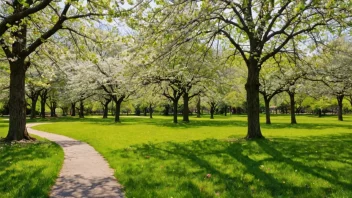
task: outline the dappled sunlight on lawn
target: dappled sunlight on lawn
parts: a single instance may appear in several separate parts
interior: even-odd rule
[[[10,197],[8,198],[17,197],[47,197],[51,187],[55,182],[63,161],[63,151],[59,146],[53,143],[45,141],[46,142],[28,143],[20,143],[9,145],[4,143],[0,143],[0,197]]]
[[[232,142],[217,140],[192,141],[187,143],[179,143],[169,142],[165,143],[136,145],[132,146],[106,154],[109,159],[114,158],[119,160],[112,160],[112,166],[116,167],[116,175],[126,187],[127,195],[131,197],[146,194],[150,197],[212,197],[216,195],[223,197],[246,197],[250,196],[257,197],[276,197],[280,196],[319,197],[323,196],[348,197],[352,196],[352,181],[350,177],[352,173],[352,160],[345,157],[352,155],[351,145],[352,141],[352,133],[346,135],[313,139],[307,139],[299,141],[283,138],[272,140],[246,141]]]
[[[12,144],[0,142],[0,198],[28,197],[43,198],[48,196],[52,185],[54,184],[63,162],[64,156],[63,151],[57,144],[38,138],[39,140],[35,142],[19,143],[12,143]],[[0,120],[0,137],[6,137],[8,128],[7,120]]]
[[[104,156],[115,170],[115,175],[124,188],[128,197],[188,197],[291,197],[295,196],[304,197],[352,197],[352,159],[352,133],[350,123],[352,116],[345,116],[345,122],[338,122],[336,117],[329,116],[321,118],[303,115],[297,117],[299,124],[294,125],[289,124],[290,116],[279,116],[273,115],[272,120],[273,124],[269,125],[262,124],[262,131],[266,139],[254,141],[246,141],[242,139],[247,132],[245,116],[217,116],[215,120],[191,118],[191,122],[174,124],[171,117],[157,117],[153,119],[142,119],[138,117],[122,117],[122,123],[114,123],[112,119],[102,119],[98,117],[92,117],[83,119],[69,118],[58,119],[56,123],[34,127],[37,129],[66,135],[89,143]]]

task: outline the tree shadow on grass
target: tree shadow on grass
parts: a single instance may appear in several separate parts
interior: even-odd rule
[[[121,163],[116,175],[123,177],[121,181],[127,190],[127,196],[132,197],[142,193],[160,197],[171,194],[175,197],[193,196],[198,197],[247,197],[276,197],[280,196],[289,197],[322,197],[327,196],[348,197],[352,196],[352,181],[350,177],[352,173],[352,160],[347,156],[352,156],[352,134],[344,134],[342,135],[297,139],[280,138],[272,140],[265,140],[232,142],[210,139],[202,141],[194,141],[183,143],[165,142],[167,143],[137,145],[121,150],[112,151],[111,155],[121,159]],[[168,194],[163,194],[163,189],[167,189]],[[207,174],[212,175],[207,178]]]
[[[114,123],[113,120],[113,118],[104,119],[96,117],[90,117],[82,118],[67,116],[65,117],[56,117],[50,118],[52,117],[45,118],[27,119],[27,123],[43,123],[48,122],[52,123],[59,122],[82,122],[101,123]]]
[[[283,162],[288,165],[296,168],[301,171],[314,177],[320,178],[330,183],[332,183],[345,189],[352,189],[352,181],[348,182],[342,181],[339,180],[339,170],[331,170],[327,173],[325,168],[322,166],[315,166],[313,167],[305,164],[300,160],[294,160],[296,159],[288,156],[293,155],[298,151],[292,152],[298,146],[302,146],[306,150],[305,159],[308,161],[321,160],[326,162],[329,161],[334,161],[342,163],[346,163],[346,168],[352,164],[344,161],[344,155],[348,156],[352,156],[352,150],[351,148],[339,145],[335,145],[331,148],[331,144],[324,146],[327,148],[323,148],[324,143],[320,141],[316,141],[312,140],[301,142],[299,140],[293,148],[286,140],[286,150],[291,151],[287,157],[275,147],[279,145],[273,145],[268,141],[257,141],[258,144],[263,151],[273,157],[269,161],[278,162]],[[351,143],[352,134],[348,134],[341,137],[350,139],[343,143]],[[352,171],[344,170],[345,171],[352,173]],[[319,142],[319,145],[313,145]],[[304,155],[302,152],[298,155]]]
[[[54,183],[60,168],[64,157],[58,154],[60,151],[62,155],[61,149],[58,145],[48,142],[38,142],[36,143],[11,144],[5,143],[0,143],[0,197],[47,197],[51,187]]]
[[[90,117],[81,119],[74,117],[59,117],[61,118],[45,119],[40,118],[32,120],[28,120],[28,123],[43,122],[74,122],[91,123],[101,125],[135,125],[136,123],[141,124],[154,125],[154,126],[175,128],[186,129],[190,128],[209,127],[247,127],[247,121],[239,120],[225,120],[221,119],[217,120],[199,120],[195,119],[188,123],[180,121],[176,124],[172,123],[171,119],[156,118],[150,119],[143,117],[121,117],[121,123],[115,123],[113,118],[104,119],[95,117]],[[293,125],[289,123],[273,123],[269,125],[263,123],[264,119],[261,125],[262,129],[284,129],[282,128],[290,129],[318,129],[339,128],[352,129],[352,125],[346,124],[347,121],[341,122],[341,124],[333,123],[324,123],[324,120],[318,123],[301,123]],[[2,126],[0,123],[0,127]]]
[[[222,120],[218,121],[208,120],[204,120],[200,121],[191,121],[190,123],[186,123],[182,122],[176,124],[168,122],[155,122],[147,123],[154,125],[163,127],[180,128],[189,128],[210,127],[247,127],[248,125],[249,124],[245,121],[233,120]],[[329,124],[321,123],[305,123],[297,124],[293,125],[288,123],[274,123],[269,125],[262,123],[260,128],[267,129],[281,129],[285,128],[300,129],[316,129],[339,128],[352,129],[352,125],[338,124],[333,124],[327,123]]]

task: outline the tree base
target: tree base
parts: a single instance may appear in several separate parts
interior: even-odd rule
[[[17,141],[27,140],[28,141],[36,141],[37,139],[33,137],[30,136],[27,130],[27,129],[26,127],[23,135],[23,138],[21,139],[14,139],[10,136],[8,135],[5,139],[4,137],[4,141],[8,142]]]
[[[37,139],[33,137],[32,137],[28,134],[24,136],[24,139],[27,140],[32,141],[36,141]]]
[[[15,140],[11,138],[4,138],[0,140],[0,141],[9,142],[25,141],[36,141],[37,139],[28,135],[26,135],[22,138],[24,139],[19,140],[21,139],[17,140]]]
[[[261,135],[254,136],[250,136],[248,135],[243,139],[250,140],[264,139],[265,139],[265,137]]]

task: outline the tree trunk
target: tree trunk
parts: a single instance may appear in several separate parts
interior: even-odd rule
[[[227,105],[225,105],[224,110],[224,115],[227,116],[227,107],[228,109]]]
[[[177,123],[178,122],[177,117],[177,112],[178,104],[178,100],[173,100],[173,123]]]
[[[288,93],[290,97],[291,114],[291,124],[297,124],[295,113],[295,97],[294,99],[295,93],[293,92],[288,92]]]
[[[110,103],[105,103],[103,109],[103,118],[108,118],[108,104]]]
[[[50,111],[51,111],[50,115],[51,113],[51,117],[56,117],[56,106],[57,108],[56,102],[51,102]]]
[[[36,116],[36,105],[38,98],[39,95],[36,93],[33,97],[32,95],[31,102],[31,112],[30,119],[34,119]]]
[[[338,106],[338,119],[339,121],[343,121],[343,101],[344,95],[339,95],[337,96]]]
[[[152,118],[153,118],[152,113],[153,113],[152,104],[149,104],[149,117]]]
[[[120,122],[120,116],[121,102],[116,102],[115,111],[115,122]]]
[[[247,94],[247,109],[248,113],[247,117],[248,123],[248,129],[246,139],[250,139],[263,138],[260,127],[259,110],[260,110],[259,99],[259,72],[258,61],[254,59],[256,58],[250,58],[254,60],[249,60],[248,67],[248,73],[247,82],[245,86]]]
[[[103,106],[103,118],[108,118],[108,106],[111,101],[111,99],[106,99]]]
[[[46,101],[42,99],[41,102],[41,113],[40,111],[41,118],[45,118],[46,117],[45,113],[46,105]]]
[[[318,117],[322,117],[322,111],[320,107],[318,110]]]
[[[46,103],[48,90],[47,89],[43,89],[45,90],[42,90],[40,94],[41,102],[41,112],[40,114],[42,118],[45,118],[46,117],[45,113]]]
[[[135,115],[140,116],[141,112],[140,107],[140,105],[137,105],[135,108]]]
[[[215,106],[216,105],[212,103],[210,109],[210,119],[214,119]]]
[[[121,96],[120,98],[116,98],[118,97],[114,95],[112,96],[111,96],[113,100],[115,103],[115,123],[118,122],[120,122],[120,115],[121,105],[125,97],[126,96]],[[128,110],[127,111],[128,113]]]
[[[147,116],[147,109],[149,108],[145,107],[144,110],[144,116]]]
[[[123,98],[119,98],[121,99],[114,101],[116,102],[115,111],[115,122],[120,122],[120,114],[121,104],[123,100]]]
[[[266,124],[271,124],[270,109],[270,99],[268,97],[264,96],[265,107],[266,119]]]
[[[79,116],[79,118],[84,118],[84,105],[83,100],[80,100]]]
[[[200,118],[201,116],[201,98],[202,97],[198,96],[197,107],[196,105],[197,111],[197,118]]]
[[[111,105],[111,112],[112,112],[112,116],[115,116],[115,111],[114,111],[115,108],[114,108],[114,102],[111,102],[112,105]],[[114,100],[115,101],[115,100]],[[128,112],[128,111],[127,111]],[[128,113],[127,114],[128,114]]]
[[[18,28],[17,31],[13,31],[10,36],[14,38],[11,54],[6,54],[9,61],[10,69],[10,82],[9,111],[10,115],[9,120],[9,130],[6,139],[7,141],[27,139],[29,140],[34,139],[30,137],[27,131],[26,126],[26,111],[25,88],[25,75],[26,71],[30,64],[29,62],[25,62],[26,56],[21,56],[27,46],[27,27],[25,23],[21,24],[22,20],[18,20],[14,26]],[[14,13],[18,13],[22,12],[24,7],[22,3],[17,3],[14,9]],[[15,58],[15,60],[11,61],[10,60]]]
[[[71,116],[75,116],[76,114],[76,103],[71,103]]]
[[[26,66],[23,58],[16,61],[10,63],[10,87],[9,110],[10,114],[9,121],[9,130],[6,139],[7,141],[27,139],[29,140],[32,139],[29,135],[26,128],[26,111],[25,88],[25,78]]]
[[[189,122],[189,95],[186,91],[183,95],[183,101],[184,105],[183,112],[183,122]]]
[[[169,111],[170,107],[168,103],[166,106],[165,104],[164,115],[167,116],[169,115]]]
[[[61,107],[63,114],[62,112],[62,116],[67,116],[68,112],[68,107],[67,106],[65,107]]]

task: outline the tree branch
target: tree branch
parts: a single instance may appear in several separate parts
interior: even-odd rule
[[[240,53],[245,62],[248,63],[248,60],[245,54],[245,53],[239,44],[234,40],[230,34],[222,29],[219,30],[219,31],[226,36],[235,47]]]
[[[294,33],[289,34],[283,42],[276,48],[270,53],[269,53],[262,58],[260,59],[259,64],[260,65],[264,63],[267,60],[272,57],[280,51],[290,40],[296,36],[304,33],[309,32],[313,30],[318,26],[322,26],[327,24],[326,22],[322,23],[322,22],[318,23],[317,23],[309,27],[310,28],[303,29]]]
[[[0,24],[0,36],[1,36],[13,25],[18,21],[26,17],[43,9],[50,4],[53,0],[42,0],[42,2],[38,4],[38,5],[24,10],[24,11],[13,14],[5,18]]]

